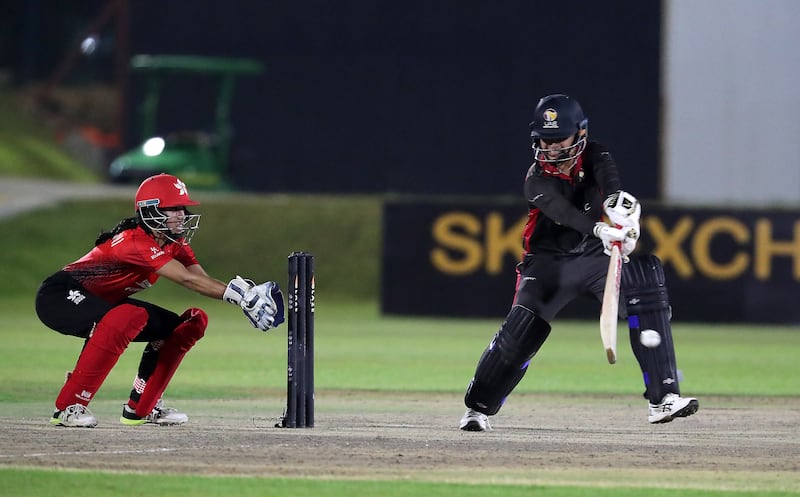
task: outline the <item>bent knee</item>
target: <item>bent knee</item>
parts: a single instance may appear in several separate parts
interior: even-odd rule
[[[199,308],[189,308],[180,316],[185,320],[177,327],[176,332],[179,328],[183,334],[194,341],[201,339],[204,335],[208,324],[208,316],[206,312]]]

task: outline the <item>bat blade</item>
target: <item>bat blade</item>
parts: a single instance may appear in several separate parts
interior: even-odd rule
[[[606,353],[609,364],[614,364],[616,361],[618,310],[622,267],[622,259],[620,249],[620,243],[614,243],[612,247],[606,279],[603,298],[600,317],[600,331],[601,337]]]

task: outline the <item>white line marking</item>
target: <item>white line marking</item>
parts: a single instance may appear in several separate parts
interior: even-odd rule
[[[109,450],[103,451],[66,451],[47,453],[46,452],[40,453],[23,454],[13,455],[0,454],[0,458],[29,457],[45,457],[60,456],[83,455],[124,454],[150,453],[167,452],[183,450],[187,448],[156,448],[152,449]]]

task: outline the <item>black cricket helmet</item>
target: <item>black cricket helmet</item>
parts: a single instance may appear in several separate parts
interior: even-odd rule
[[[552,94],[540,99],[534,112],[534,120],[530,123],[532,146],[535,158],[541,162],[561,162],[577,158],[585,149],[588,138],[588,122],[578,101],[564,94]],[[575,136],[573,143],[568,147],[561,149],[557,159],[548,159],[541,151],[541,140],[552,142],[562,141],[571,136]]]

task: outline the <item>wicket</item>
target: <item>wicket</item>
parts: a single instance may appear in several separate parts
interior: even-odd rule
[[[292,252],[288,258],[289,270],[287,321],[288,333],[287,404],[280,426],[291,428],[313,427],[314,423],[314,321],[315,297],[314,259],[312,254],[304,252]]]

